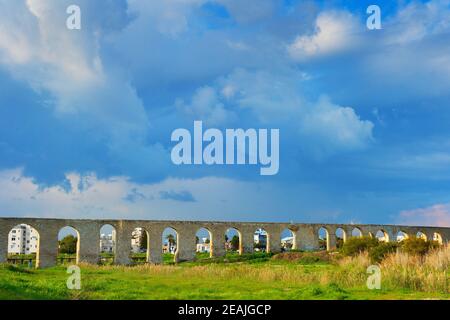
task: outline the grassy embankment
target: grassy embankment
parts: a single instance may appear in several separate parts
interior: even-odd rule
[[[367,275],[366,270],[371,263],[367,253],[362,253],[355,257],[344,257],[339,253],[316,252],[312,253],[293,252],[280,254],[273,256],[261,253],[239,256],[231,254],[219,259],[210,259],[200,254],[196,262],[187,262],[174,265],[166,263],[171,259],[170,255],[165,256],[166,265],[110,266],[81,265],[82,279],[82,290],[68,290],[66,286],[68,275],[64,266],[41,270],[37,270],[8,265],[0,265],[0,299],[449,299],[449,283],[450,247],[446,246],[438,250],[434,250],[423,257],[414,256],[399,252],[388,255],[380,264],[382,275],[382,290],[368,290],[366,286]]]

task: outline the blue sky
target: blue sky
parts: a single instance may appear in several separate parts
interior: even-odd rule
[[[366,9],[373,1],[219,0],[174,0],[168,1],[111,0],[107,2],[51,0],[0,0],[0,215],[84,218],[117,218],[352,222],[450,225],[450,1],[377,1],[382,14],[382,30],[366,29]],[[280,172],[274,176],[259,176],[259,166],[174,166],[170,160],[171,132],[178,128],[192,128],[194,120],[202,120],[205,126],[219,128],[280,128]],[[79,4],[82,14],[82,30],[68,30],[66,8],[71,4]]]

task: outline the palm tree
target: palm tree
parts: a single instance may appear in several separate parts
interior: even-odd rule
[[[176,244],[176,240],[173,234],[169,234],[166,236],[167,242],[168,240],[169,245],[174,245]]]

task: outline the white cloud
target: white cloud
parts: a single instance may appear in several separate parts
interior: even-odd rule
[[[11,2],[6,0],[0,2],[0,11],[10,13],[0,18],[0,61],[10,70],[13,75],[29,82],[32,87],[39,91],[47,89],[55,98],[57,111],[63,113],[67,112],[71,113],[79,111],[89,112],[94,109],[109,108],[108,105],[98,103],[97,99],[106,99],[109,94],[108,90],[117,85],[122,86],[121,91],[123,98],[130,104],[129,111],[133,111],[133,106],[140,110],[139,102],[134,93],[125,82],[116,79],[105,73],[99,51],[99,42],[102,32],[99,26],[89,24],[85,18],[82,30],[67,30],[66,25],[68,1],[54,1],[25,0]],[[93,9],[86,5],[86,10]]]
[[[438,204],[428,207],[401,211],[398,217],[398,223],[406,225],[438,226],[443,227],[450,227],[450,204],[446,203],[447,204]]]
[[[430,36],[448,33],[450,29],[450,0],[432,0],[425,3],[411,2],[400,8],[396,14],[383,20],[383,32],[376,38],[371,38],[366,34],[362,37],[367,28],[357,20],[359,19],[351,13],[346,11],[322,11],[315,20],[315,29],[313,34],[300,34],[288,47],[288,52],[294,60],[302,61],[313,57],[341,52],[349,49],[366,47],[376,51],[378,47],[405,45],[420,41]]]
[[[288,51],[291,57],[296,60],[303,60],[311,57],[335,53],[355,46],[359,40],[358,34],[358,30],[362,28],[359,24],[357,18],[348,12],[340,11],[325,11],[318,15],[315,24],[315,30],[313,35],[299,35],[288,47]]]
[[[407,4],[404,8],[400,9],[398,13],[386,22],[386,27],[389,31],[388,35],[385,41],[388,45],[405,44],[411,42],[418,41],[428,36],[450,32],[450,0],[433,0],[425,3],[413,2]]]
[[[11,2],[6,0],[2,0],[0,3],[1,12],[4,13],[0,22],[0,48],[2,53],[1,58],[2,62],[21,63],[25,63],[31,60],[35,53],[33,49],[36,45],[36,41],[38,34],[38,30],[36,21],[27,8],[25,1],[17,1]],[[17,25],[22,25],[22,28],[11,28],[11,26],[15,26]]]
[[[234,96],[236,92],[235,93],[235,88],[231,85],[226,85],[222,88],[221,93],[226,99],[230,99]]]
[[[232,112],[225,110],[223,103],[219,100],[219,96],[217,92],[214,88],[207,86],[197,89],[189,104],[185,104],[182,100],[178,100],[176,103],[178,109],[190,116],[195,120],[200,120],[204,121],[209,125],[220,125],[226,123],[229,119],[233,117]],[[229,93],[226,89],[224,93],[225,94]]]
[[[289,138],[294,139],[302,139],[300,145],[315,152],[315,156],[322,156],[341,151],[357,150],[365,147],[373,141],[372,131],[374,126],[372,122],[360,119],[354,109],[348,106],[344,107],[332,103],[326,96],[317,102],[312,102],[305,98],[301,91],[301,83],[305,81],[304,75],[293,72],[288,72],[275,74],[262,71],[249,71],[242,69],[237,69],[226,77],[217,80],[213,86],[199,88],[195,93],[189,106],[179,101],[178,105],[184,113],[189,112],[196,120],[204,120],[212,124],[225,124],[237,119],[236,115],[251,111],[251,118],[239,117],[238,126],[257,127],[267,127],[294,128],[296,136]]]
[[[424,96],[428,97],[432,96],[437,97],[442,96],[442,92],[449,91],[450,75],[449,39],[450,31],[450,0],[433,0],[425,3],[413,2],[400,9],[397,14],[386,21],[383,37],[371,45],[372,51],[365,64],[369,73],[366,78],[371,79],[382,78],[381,84],[388,88],[395,88],[395,92],[406,92],[409,99],[416,100]],[[373,85],[372,90],[378,90]]]
[[[95,174],[83,175],[76,173],[66,174],[68,189],[60,186],[42,187],[35,183],[32,178],[23,176],[21,169],[10,170],[0,171],[0,211],[2,216],[15,216],[67,218],[92,218],[96,219],[107,218],[148,219],[222,220],[225,215],[231,220],[241,220],[244,213],[253,216],[257,215],[256,220],[262,220],[276,210],[276,204],[266,195],[278,192],[270,186],[224,178],[208,177],[197,179],[184,179],[168,178],[160,183],[150,184],[141,184],[132,182],[126,177],[114,177],[106,179],[99,179]]]
[[[51,98],[49,105],[53,106],[58,117],[75,118],[81,131],[87,132],[95,139],[107,141],[112,153],[118,152],[124,146],[133,144],[144,153],[155,147],[147,148],[141,144],[147,139],[149,120],[142,102],[120,68],[108,68],[104,66],[100,52],[100,43],[105,35],[124,26],[126,18],[120,19],[115,17],[125,15],[121,7],[111,3],[108,13],[104,13],[95,2],[85,0],[78,2],[82,8],[82,30],[67,30],[66,25],[67,14],[66,9],[71,1],[51,0],[47,1],[33,0],[8,1],[0,0],[0,10],[2,14],[0,21],[0,61],[13,76],[25,81],[38,92],[44,91],[49,93]],[[95,19],[87,19],[91,11],[98,12]],[[105,31],[103,24],[109,26]]]
[[[268,182],[252,182],[212,176],[196,179],[187,179],[169,178],[158,183],[148,184],[135,183],[126,177],[99,178],[94,174],[81,175],[75,172],[66,174],[67,188],[59,186],[43,187],[34,182],[32,178],[24,176],[21,169],[0,171],[0,216],[28,217],[79,218],[100,219],[104,218],[127,219],[191,220],[228,221],[316,221],[320,219],[329,219],[331,211],[333,222],[336,218],[336,203],[321,188],[304,184],[299,180],[291,188],[282,188],[278,185]],[[322,199],[318,205],[317,199]]]
[[[372,122],[365,120],[361,120],[359,116],[355,113],[355,110],[349,107],[341,107],[330,102],[328,98],[321,98],[317,104],[315,104],[303,118],[300,130],[303,134],[314,137],[322,142],[323,147],[330,150],[336,149],[348,149],[348,150],[364,148],[367,144],[373,140],[372,131],[374,126]]]
[[[46,89],[53,89],[58,83],[55,78],[61,79],[64,75],[67,81],[74,83],[83,83],[87,86],[102,80],[102,67],[100,58],[98,54],[97,40],[95,34],[91,32],[75,32],[67,30],[65,22],[67,17],[65,2],[57,1],[49,1],[24,0],[20,1],[4,1],[0,2],[1,11],[10,13],[3,14],[0,23],[0,48],[2,53],[1,60],[11,68],[18,66],[23,67],[18,71],[36,86],[42,82]],[[91,45],[87,46],[88,41]]]
[[[294,73],[280,71],[276,73],[268,72],[264,70],[249,71],[244,69],[237,69],[229,75],[217,81],[218,88],[223,92],[227,92],[232,87],[232,95],[228,95],[227,99],[228,104],[234,105],[241,111],[246,110],[251,110],[254,114],[256,119],[262,123],[271,123],[291,120],[293,115],[304,105],[304,100],[298,87],[296,87],[296,81],[302,82],[302,79],[298,79],[298,75]]]
[[[162,34],[172,37],[176,37],[189,29],[189,17],[193,10],[207,1],[208,0],[182,0],[160,1],[152,1],[128,0],[129,8],[130,12],[135,12],[143,19],[150,21],[153,26]]]
[[[99,179],[93,174],[82,176],[77,173],[70,173],[66,175],[69,187],[67,190],[60,186],[42,187],[38,185],[29,177],[24,177],[20,169],[0,171],[0,205],[1,211],[9,215],[18,216],[87,218],[85,217],[97,218],[108,217],[125,218],[132,217],[161,218],[171,206],[177,208],[176,201],[161,199],[159,195],[162,191],[182,194],[186,193],[185,188],[194,190],[208,181],[204,180],[197,183],[187,180],[169,179],[158,184],[135,184],[125,177],[114,177],[106,179]],[[134,194],[140,194],[140,198],[130,197]],[[185,203],[181,206],[190,206]]]

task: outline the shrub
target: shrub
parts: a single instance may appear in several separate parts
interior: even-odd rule
[[[361,253],[379,245],[379,243],[378,239],[370,237],[352,237],[345,242],[341,250],[344,255],[351,256],[355,256]]]
[[[277,254],[272,257],[272,260],[296,262],[300,264],[309,264],[324,263],[328,263],[331,261],[331,257],[329,253],[324,251],[314,252],[300,252],[293,251],[289,252],[285,252]]]
[[[6,265],[6,269],[13,272],[22,273],[26,273],[30,274],[34,273],[34,270],[27,269],[20,266],[12,265]]]
[[[231,241],[231,246],[232,250],[236,251],[239,250],[240,239],[239,238],[237,235],[234,235]]]
[[[327,262],[327,260],[325,260],[318,256],[308,255],[306,255],[298,260],[298,263],[301,264],[307,265],[311,264],[322,263]]]
[[[427,254],[431,249],[435,249],[439,247],[438,243],[434,241],[427,241],[421,238],[410,238],[403,240],[401,243],[401,249],[402,251],[411,255],[416,255],[423,256]]]
[[[448,279],[448,272],[450,265],[450,245],[441,246],[437,249],[429,251],[425,256],[411,255],[401,250],[401,244],[397,244],[398,250],[384,256],[380,264],[382,272],[382,285],[383,289],[392,290],[401,290],[405,289],[409,290],[427,292],[440,292],[448,294],[450,283]],[[345,257],[338,262],[339,269],[333,273],[332,278],[333,281],[344,287],[354,286],[360,284],[364,284],[367,279],[366,267],[374,262],[369,260],[369,254],[367,251],[358,255]],[[372,249],[373,256],[379,250],[381,256],[383,250],[394,250],[395,243],[380,243],[380,245]]]
[[[396,251],[398,247],[398,243],[386,242],[379,242],[378,245],[369,249],[369,257],[372,263],[378,263],[382,261],[389,253],[392,253]]]
[[[319,239],[319,249],[322,250],[326,250],[327,248],[327,241],[324,239]]]
[[[63,239],[59,241],[59,253],[64,254],[72,254],[76,253],[77,249],[77,237],[76,237],[72,235],[68,235],[63,238]]]
[[[411,255],[401,250],[394,254],[387,256],[381,264],[383,279],[383,285],[390,288],[407,289],[417,291],[438,292],[449,293],[448,269],[450,265],[450,246],[441,246],[437,249],[431,250],[422,257],[416,254]]]

